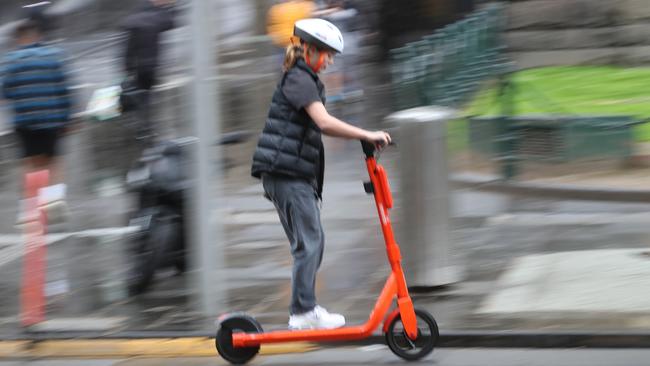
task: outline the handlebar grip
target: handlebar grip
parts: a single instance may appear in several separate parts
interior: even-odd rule
[[[361,140],[361,143],[363,151],[367,158],[368,157],[373,157],[377,149],[377,148],[374,144]],[[393,141],[391,141],[387,146],[396,146],[397,144]],[[382,148],[386,146],[381,146]]]
[[[361,140],[360,143],[361,141],[362,148],[365,155],[367,158],[373,157],[376,149],[374,144]]]

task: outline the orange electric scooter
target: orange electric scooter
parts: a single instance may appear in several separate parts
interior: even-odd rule
[[[261,344],[306,341],[339,341],[364,339],[372,335],[383,320],[383,329],[388,347],[398,356],[409,361],[421,359],[433,351],[439,337],[439,333],[436,321],[428,312],[414,308],[407,286],[401,264],[401,256],[399,247],[395,240],[388,211],[393,206],[392,197],[385,170],[377,161],[375,146],[362,141],[370,182],[364,182],[365,192],[374,194],[376,204],[385,241],[387,254],[392,271],[366,323],[358,326],[349,326],[336,329],[286,330],[264,333],[259,323],[253,318],[244,314],[228,314],[220,317],[220,327],[216,335],[216,347],[219,354],[226,360],[233,364],[243,364],[251,360],[259,351]],[[389,312],[395,298],[398,306]]]

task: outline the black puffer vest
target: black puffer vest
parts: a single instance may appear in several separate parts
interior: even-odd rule
[[[294,177],[304,179],[315,184],[319,199],[322,193],[324,170],[324,152],[320,129],[304,109],[296,110],[283,94],[282,88],[288,74],[295,72],[308,73],[317,85],[321,99],[325,103],[324,87],[317,74],[310,69],[303,60],[299,60],[294,67],[287,71],[278,85],[272,99],[271,105],[265,125],[253,157],[252,176],[260,178],[264,173]]]

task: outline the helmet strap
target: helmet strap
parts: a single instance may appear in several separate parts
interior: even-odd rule
[[[319,58],[315,66],[311,64],[312,46],[306,44],[304,45],[305,55],[305,59],[307,64],[314,72],[318,73],[321,68],[325,62],[325,60],[327,56],[324,52],[319,52]]]

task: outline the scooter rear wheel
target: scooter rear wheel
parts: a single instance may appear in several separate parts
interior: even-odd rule
[[[216,335],[215,343],[219,355],[232,364],[245,364],[257,355],[260,349],[260,345],[248,347],[233,347],[232,340],[232,334],[236,332],[261,333],[263,331],[261,325],[253,318],[249,316],[241,314],[232,315],[225,319],[220,323],[220,327]]]
[[[400,316],[395,317],[391,322],[385,335],[387,344],[393,353],[402,358],[409,361],[419,360],[432,352],[439,339],[439,333],[437,324],[434,318],[428,312],[419,309],[415,309],[418,326],[418,337],[414,340],[409,339],[406,332]]]

